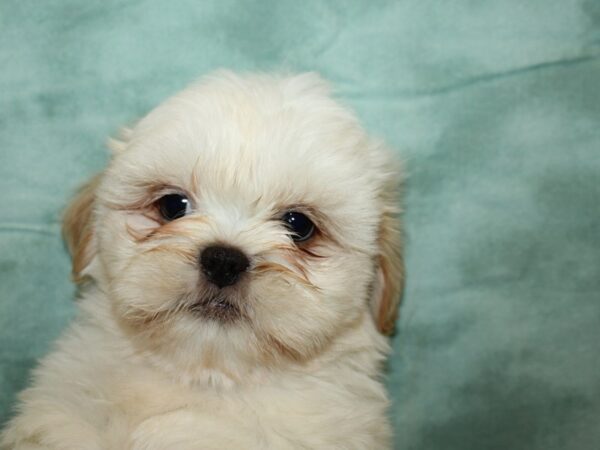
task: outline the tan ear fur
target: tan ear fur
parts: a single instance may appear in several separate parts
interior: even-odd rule
[[[96,252],[94,240],[94,233],[92,223],[92,219],[95,201],[95,192],[100,180],[100,175],[97,175],[82,187],[66,209],[63,219],[63,236],[72,258],[72,272],[75,282],[82,282],[85,278],[84,270],[91,262]]]
[[[372,305],[373,314],[377,328],[382,334],[389,335],[393,334],[404,285],[404,265],[402,253],[402,236],[396,195],[392,194],[386,200],[384,209],[380,221],[378,244],[379,252],[376,262],[377,268],[377,278],[373,294]]]

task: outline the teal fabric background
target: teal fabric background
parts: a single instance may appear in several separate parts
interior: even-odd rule
[[[10,416],[16,392],[23,388],[35,360],[46,352],[72,316],[74,289],[69,280],[69,261],[59,235],[59,214],[76,187],[106,163],[105,138],[205,72],[222,67],[238,70],[317,70],[334,83],[341,99],[354,108],[371,132],[386,139],[407,162],[406,212],[408,284],[388,379],[393,401],[392,415],[398,449],[433,450],[581,450],[600,448],[600,3],[594,0],[318,1],[60,1],[4,0],[0,5],[0,359],[0,424]]]

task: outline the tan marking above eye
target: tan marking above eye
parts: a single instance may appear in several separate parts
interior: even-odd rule
[[[123,203],[109,202],[105,205],[114,210],[131,211],[137,211],[149,208],[160,198],[169,194],[180,194],[185,196],[193,201],[193,197],[187,190],[171,184],[162,182],[157,182],[153,183],[141,184],[135,186],[138,195],[135,195],[135,199]]]

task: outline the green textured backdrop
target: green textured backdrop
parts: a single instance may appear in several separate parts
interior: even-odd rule
[[[2,0],[0,12],[0,423],[8,419],[15,394],[27,383],[27,374],[73,315],[73,288],[69,281],[69,262],[59,236],[58,215],[76,186],[106,163],[105,138],[202,74],[219,67],[241,70],[317,70],[334,82],[343,101],[351,105],[373,133],[386,139],[407,161],[409,175],[406,208],[408,284],[388,382],[395,403],[391,411],[398,449],[431,450],[592,450],[600,444],[600,0],[399,1],[115,1],[62,1]]]

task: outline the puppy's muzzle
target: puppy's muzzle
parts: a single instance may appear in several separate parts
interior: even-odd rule
[[[208,281],[221,288],[235,284],[240,278],[242,274],[246,271],[250,264],[249,260],[245,254],[236,248],[214,245],[206,248],[202,251],[199,259],[202,271],[205,275]]]

